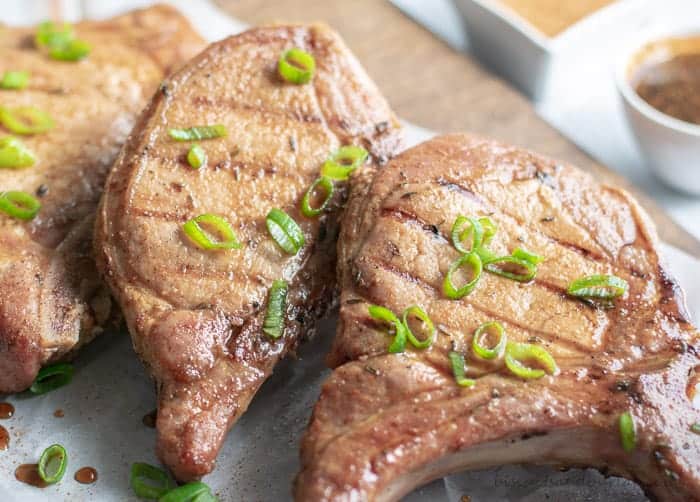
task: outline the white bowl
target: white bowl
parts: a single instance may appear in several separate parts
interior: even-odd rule
[[[649,34],[646,39],[640,40],[622,55],[615,70],[617,87],[623,101],[625,114],[637,141],[639,147],[648,165],[659,179],[668,185],[678,190],[700,196],[700,126],[674,118],[659,111],[650,105],[637,94],[630,82],[630,73],[634,66],[633,62],[636,56],[644,46],[651,42],[671,37],[700,36],[700,28],[689,30]]]

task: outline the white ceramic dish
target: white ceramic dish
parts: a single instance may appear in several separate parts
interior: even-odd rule
[[[644,40],[639,40],[624,52],[617,65],[615,72],[616,84],[622,99],[627,120],[648,165],[658,178],[668,185],[678,190],[700,196],[700,126],[677,119],[658,111],[642,99],[633,88],[630,79],[636,63],[633,63],[635,56],[648,43],[670,37],[700,36],[700,26],[693,30],[679,30],[649,33]]]
[[[593,42],[598,43],[602,40],[619,41],[628,14],[634,10],[643,9],[653,0],[619,0],[590,14],[554,37],[547,37],[527,21],[496,0],[453,0],[462,14],[468,34],[471,50],[483,63],[514,84],[527,95],[536,100],[545,94],[555,59],[567,59],[567,51],[573,59],[576,50]]]

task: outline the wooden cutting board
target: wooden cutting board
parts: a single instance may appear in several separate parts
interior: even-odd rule
[[[287,0],[280,2],[257,0],[216,0],[220,7],[242,21],[252,24],[296,21],[300,22],[325,21],[339,32],[370,74],[400,117],[423,127],[441,132],[466,131],[501,139],[571,163],[594,174],[597,179],[626,188],[637,197],[656,223],[662,240],[700,258],[700,242],[672,220],[655,202],[631,186],[629,182],[608,168],[599,164],[537,116],[529,102],[507,84],[490,74],[475,61],[454,50],[408,18],[386,0]],[[430,2],[425,1],[426,8],[430,8]]]

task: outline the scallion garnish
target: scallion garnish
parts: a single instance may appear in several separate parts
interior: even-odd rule
[[[460,253],[465,254],[480,249],[483,241],[484,234],[484,230],[480,221],[475,218],[468,217],[459,215],[454,222],[451,231],[451,238],[454,246]],[[463,243],[467,237],[471,239],[469,249],[465,248]]]
[[[450,265],[443,282],[443,292],[449,299],[459,299],[467,295],[474,289],[482,274],[482,263],[478,253],[472,252],[461,256]],[[469,268],[471,276],[469,281],[461,287],[455,286],[452,275],[466,264]]]
[[[408,339],[415,348],[420,349],[424,349],[430,346],[433,342],[436,332],[436,330],[431,320],[426,312],[422,308],[417,305],[413,305],[404,310],[403,315],[403,323],[406,335]],[[409,316],[413,316],[419,319],[424,324],[426,335],[423,340],[419,340],[412,331],[408,321]]]
[[[199,169],[203,165],[206,163],[207,158],[206,153],[200,145],[194,143],[191,147],[187,155],[187,160],[190,166],[195,169]]]
[[[13,137],[9,136],[4,138],[0,139],[0,168],[20,169],[32,166],[35,163],[36,159],[32,152],[26,147],[22,141]]]
[[[38,463],[37,469],[40,477],[43,481],[49,484],[54,484],[61,480],[65,472],[67,464],[67,453],[64,447],[58,444],[54,444],[45,449],[42,454]]]
[[[693,423],[690,428],[691,432],[695,433],[700,435],[700,423]]]
[[[207,125],[195,126],[188,128],[179,129],[177,128],[169,129],[168,133],[171,138],[177,141],[196,141],[217,138],[227,136],[227,130],[225,126],[221,124],[214,125]]]
[[[34,197],[28,193],[17,191],[10,191],[6,192],[0,192],[0,211],[14,218],[24,220],[30,220],[34,218],[41,208],[41,203]]]
[[[328,178],[321,176],[314,181],[305,194],[302,200],[301,209],[302,214],[307,217],[313,217],[318,215],[325,210],[333,195],[334,191],[334,183]],[[321,188],[325,193],[325,197],[319,206],[315,208],[311,206],[311,197],[318,188]]]
[[[449,359],[451,363],[453,374],[456,382],[459,386],[466,387],[472,387],[476,384],[476,380],[465,377],[465,361],[463,355],[455,351],[451,351],[448,355]]]
[[[186,222],[182,227],[184,232],[194,244],[203,249],[240,249],[241,245],[229,223],[224,219],[216,215],[210,214],[203,214]],[[213,240],[208,233],[204,230],[203,226],[209,227],[216,231],[220,240]]]
[[[269,336],[273,338],[278,338],[283,334],[286,309],[286,299],[288,291],[288,285],[286,281],[282,280],[275,280],[269,292],[268,304],[266,313],[263,324],[263,331]]]
[[[38,395],[49,392],[66,385],[72,380],[74,369],[72,365],[68,363],[60,363],[44,367],[39,371],[35,380],[29,389],[31,393]]]
[[[477,356],[483,359],[491,360],[499,357],[504,353],[507,342],[507,337],[502,325],[496,321],[492,321],[483,324],[477,328],[472,339],[472,349]],[[487,336],[494,331],[497,337],[497,342],[490,348],[483,344],[483,338]]]
[[[388,324],[394,327],[394,338],[388,349],[388,353],[399,353],[404,352],[407,336],[405,326],[397,316],[390,310],[388,308],[377,305],[372,305],[368,307],[369,315],[374,319]]]
[[[35,37],[35,44],[40,48],[46,48],[50,57],[57,60],[68,61],[77,61],[82,59],[89,55],[91,48],[87,42],[75,38],[73,30],[71,26],[67,24],[59,26],[49,21],[41,24]]]
[[[212,497],[210,489],[205,483],[198,481],[190,482],[169,491],[158,499],[158,502],[201,502],[207,500],[212,500]],[[201,498],[207,495],[211,498]]]
[[[335,152],[329,159],[325,161],[321,169],[321,175],[331,179],[340,181],[347,180],[352,173],[365,162],[368,156],[368,152],[364,148],[353,145],[348,145],[342,147]]]
[[[547,373],[554,375],[558,373],[558,368],[554,359],[547,350],[539,346],[525,343],[509,342],[506,346],[504,361],[508,369],[517,376],[524,379],[538,379],[543,377]],[[543,369],[530,367],[525,365],[524,361],[533,360],[545,368]]]
[[[298,224],[285,212],[277,208],[273,208],[268,214],[266,218],[266,223],[269,233],[278,245],[288,254],[295,254],[305,245],[305,239],[302,231]]]
[[[145,463],[135,463],[131,465],[130,484],[134,492],[138,497],[150,499],[158,499],[176,487],[175,483],[170,479],[167,473],[163,470]]]
[[[633,418],[629,411],[622,414],[619,418],[619,428],[621,444],[625,452],[629,453],[635,450],[637,441],[635,423]]]
[[[0,81],[0,88],[7,90],[17,90],[24,89],[28,85],[29,79],[29,73],[25,71],[6,71]]]
[[[526,261],[534,265],[540,264],[545,258],[541,256],[526,250],[522,248],[516,248],[512,253],[512,257]]]
[[[63,61],[80,61],[89,55],[92,47],[85,41],[77,39],[74,39],[62,45],[57,45],[49,47],[49,56],[53,59]]]
[[[295,84],[305,84],[309,82],[313,76],[315,69],[315,60],[313,56],[307,52],[299,48],[293,48],[284,52],[280,57],[278,63],[278,71],[281,77],[286,81]]]
[[[495,223],[488,217],[482,217],[478,219],[478,220],[482,227],[483,231],[482,246],[485,246],[489,244],[497,231],[497,227]]]
[[[487,259],[484,264],[484,269],[493,274],[508,278],[509,279],[521,282],[527,282],[533,279],[537,272],[537,265],[525,259],[515,257],[511,255],[491,258]],[[514,271],[504,268],[513,265],[523,272]]]
[[[17,134],[30,135],[46,132],[54,126],[54,122],[48,114],[34,107],[22,107],[12,108],[0,107],[0,123],[12,132]]]
[[[624,295],[628,288],[628,283],[623,279],[613,275],[593,275],[577,279],[572,282],[567,289],[567,293],[572,296],[589,300],[611,300],[617,297]]]

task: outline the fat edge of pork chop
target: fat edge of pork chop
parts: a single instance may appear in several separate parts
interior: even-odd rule
[[[302,469],[295,483],[296,501],[393,501],[431,480],[455,471],[513,463],[588,466],[638,481],[650,496],[663,501],[700,500],[700,438],[690,427],[700,421],[700,365],[697,330],[688,321],[683,294],[659,261],[656,235],[646,214],[626,192],[596,183],[588,174],[521,149],[465,135],[449,135],[424,143],[399,155],[370,182],[358,178],[344,216],[339,244],[340,323],[328,363],[336,368],[324,384],[302,445]],[[485,272],[475,290],[460,300],[449,300],[441,293],[442,280],[450,263],[459,256],[449,240],[451,225],[457,216],[490,216],[499,228],[491,246],[498,256],[522,246],[545,257],[533,282],[523,284]],[[472,333],[482,322],[501,321],[510,340],[539,344],[554,355],[560,374],[526,382],[505,371],[501,362],[482,362],[470,352]],[[437,326],[437,338],[429,349],[386,354],[391,337],[366,312],[370,304],[383,305],[398,313],[411,304],[421,304]],[[630,290],[609,310],[597,309],[565,295],[570,281],[589,274],[614,274],[628,280]],[[473,389],[457,386],[447,355],[453,350],[465,354],[469,376],[477,379]],[[620,445],[619,416],[629,411],[636,425],[636,448],[628,454]]]
[[[398,151],[401,136],[398,122],[372,82],[336,34],[323,25],[302,26],[274,26],[255,29],[214,44],[171,78],[164,92],[155,97],[111,172],[96,224],[97,263],[123,309],[136,350],[158,384],[157,453],[179,480],[195,479],[211,471],[225,435],[247,406],[278,360],[295,347],[301,335],[313,331],[315,321],[336,301],[335,258],[339,209],[346,196],[345,183],[338,183],[329,210],[318,218],[302,217],[298,204],[330,153],[345,144],[357,144],[370,151],[370,161],[359,172],[369,171]],[[243,245],[240,250],[208,251],[193,246],[182,232],[182,223],[204,212],[226,217]],[[190,145],[170,140],[167,129],[202,124],[225,124],[229,136],[199,143],[209,156],[206,166],[194,171],[183,159]],[[272,207],[281,208],[299,223],[307,242],[296,256],[285,254],[270,237],[265,226],[265,216]],[[297,46],[314,55],[317,69],[310,84],[294,85],[283,82],[275,70],[282,51]],[[271,284],[276,278],[290,282],[284,335],[275,341],[261,331]]]
[[[75,28],[77,35],[91,44],[91,54],[83,61],[72,63],[52,60],[33,46],[34,28],[5,28],[0,41],[0,74],[12,70],[29,71],[31,80],[25,90],[0,90],[0,105],[11,108],[25,106],[36,107],[53,117],[55,126],[46,133],[20,138],[38,159],[33,166],[20,170],[2,169],[0,190],[20,190],[39,197],[42,207],[36,218],[27,223],[0,214],[0,289],[4,292],[0,301],[0,393],[22,391],[30,385],[42,365],[71,357],[77,349],[94,338],[109,319],[118,317],[106,289],[99,280],[92,255],[92,239],[94,215],[107,173],[138,114],[156,89],[164,74],[200,50],[204,44],[177,10],[161,5],[131,12],[106,21],[78,23]],[[1,137],[10,132],[0,128]]]

